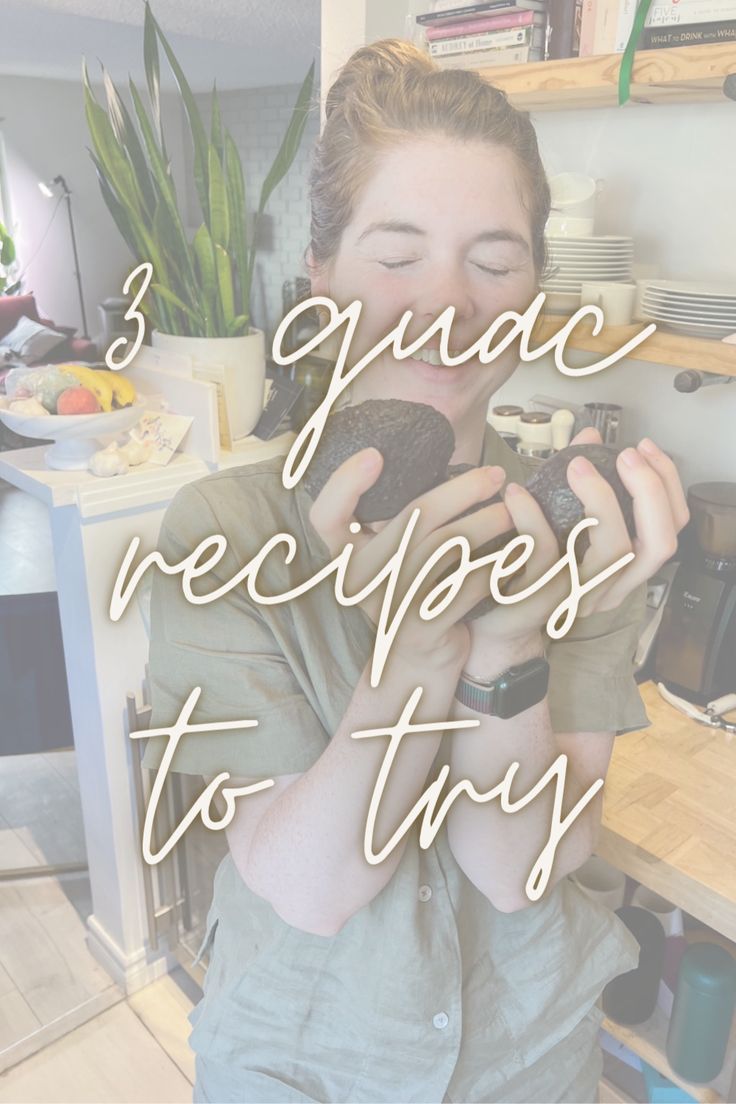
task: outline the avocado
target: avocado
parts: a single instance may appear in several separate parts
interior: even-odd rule
[[[617,449],[601,444],[582,444],[570,446],[556,453],[539,468],[526,483],[526,488],[538,502],[557,538],[561,554],[565,550],[567,539],[574,526],[586,516],[582,503],[567,484],[566,474],[568,465],[576,456],[583,456],[592,463],[615,491],[630,537],[636,535],[632,498],[621,480],[616,467]],[[575,544],[583,555],[589,545],[588,534],[584,531]]]
[[[368,400],[332,413],[326,421],[319,444],[304,477],[304,486],[312,498],[316,498],[334,471],[353,454],[368,447],[375,447],[383,456],[383,467],[377,482],[361,496],[354,514],[359,522],[366,523],[391,519],[417,497],[446,480],[449,461],[455,448],[454,432],[446,417],[430,405],[392,399],[388,400]]]
[[[336,411],[327,419],[320,442],[304,478],[305,489],[315,499],[336,468],[356,452],[369,447],[376,447],[384,457],[384,465],[379,479],[359,500],[354,516],[361,522],[383,521],[394,517],[407,505],[420,495],[472,468],[470,464],[448,465],[455,447],[454,431],[446,417],[429,405],[394,399],[368,401]],[[585,456],[614,488],[630,537],[635,535],[633,502],[616,469],[618,450],[601,444],[580,444],[561,450],[536,469],[525,486],[539,504],[557,539],[561,556],[565,551],[568,536],[576,524],[585,517],[584,506],[566,482],[567,465],[577,456]],[[475,552],[476,557],[500,550],[516,535],[513,530],[493,538]],[[490,595],[476,605],[463,619],[470,620],[492,609],[496,605]],[[459,514],[458,519],[503,499],[498,494]],[[575,544],[581,558],[589,546],[589,533],[583,532]]]

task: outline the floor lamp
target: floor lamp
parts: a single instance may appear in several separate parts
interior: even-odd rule
[[[74,274],[76,279],[83,330],[82,337],[89,339],[86,313],[85,309],[79,261],[71,200],[71,192],[63,176],[59,174],[54,178],[52,183],[60,187],[63,199],[66,201],[74,262]],[[48,198],[53,198],[53,190],[43,182],[39,182],[39,189]]]

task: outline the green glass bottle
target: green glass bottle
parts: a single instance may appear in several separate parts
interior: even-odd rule
[[[666,1045],[667,1055],[673,1070],[681,1077],[694,1083],[702,1083],[712,1080],[721,1070],[726,1052],[736,1000],[736,961],[726,949],[718,944],[704,942],[690,945],[682,957]]]

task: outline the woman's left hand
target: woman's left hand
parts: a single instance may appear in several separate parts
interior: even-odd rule
[[[584,505],[585,516],[597,519],[598,524],[587,529],[591,543],[578,567],[581,582],[585,583],[632,550],[635,558],[582,597],[577,617],[616,609],[631,592],[654,574],[677,550],[677,535],[689,519],[685,494],[673,461],[645,437],[636,448],[625,448],[617,458],[617,471],[632,497],[636,536],[630,537],[613,488],[589,461],[579,457],[568,466],[568,484]],[[550,614],[569,593],[569,573],[565,569],[535,593],[517,603],[499,606],[470,624],[474,646],[481,643],[521,641],[535,637],[542,631]],[[511,484],[504,499],[518,532],[531,535],[536,545],[520,579],[506,593],[524,591],[560,558],[557,542],[536,501],[525,489]],[[590,427],[574,437],[572,444],[602,443],[598,431]]]

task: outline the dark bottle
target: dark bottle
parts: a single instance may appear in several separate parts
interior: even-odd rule
[[[660,922],[650,911],[634,906],[624,906],[616,910],[616,915],[625,923],[639,943],[640,949],[639,963],[637,967],[613,979],[605,988],[602,995],[602,1007],[607,1016],[621,1024],[630,1025],[642,1023],[650,1017],[656,1007],[664,960],[665,934]]]
[[[736,961],[726,949],[718,944],[703,942],[690,945],[681,959],[678,981],[666,1044],[667,1056],[674,1071],[682,1078],[694,1083],[711,1081],[720,1072],[725,1057],[736,999]]]

